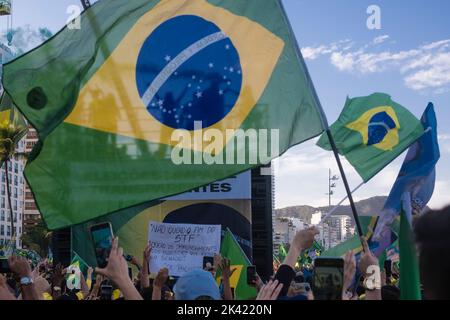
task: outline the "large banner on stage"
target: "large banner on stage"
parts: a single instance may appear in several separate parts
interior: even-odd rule
[[[149,226],[150,221],[163,223],[213,225],[220,225],[222,239],[228,227],[230,229],[245,253],[251,259],[252,255],[251,234],[251,174],[246,172],[241,175],[217,182],[202,188],[158,202],[151,202],[123,211],[112,214],[102,219],[97,219],[85,224],[72,227],[72,250],[76,252],[90,265],[95,266],[95,257],[89,232],[90,226],[105,221],[111,222],[115,236],[119,236],[119,242],[125,253],[135,256],[141,261],[144,248],[148,242]]]

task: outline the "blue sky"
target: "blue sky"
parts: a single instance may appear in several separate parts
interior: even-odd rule
[[[284,4],[330,124],[337,119],[347,95],[351,97],[365,95],[378,91],[389,93],[393,99],[406,107],[419,118],[429,101],[434,102],[438,118],[441,152],[442,156],[437,169],[437,183],[431,206],[437,208],[450,203],[450,25],[448,17],[450,10],[450,1],[444,0],[370,0],[283,0]],[[320,150],[312,141],[293,148],[280,159],[276,171],[276,208],[299,204],[328,205],[327,190],[328,168],[338,173],[332,154]],[[14,0],[14,27],[24,27],[29,25],[28,34],[22,41],[30,48],[38,44],[39,39],[33,38],[33,30],[40,27],[46,27],[56,33],[65,23],[68,17],[67,9],[70,4],[80,4],[79,0]],[[377,195],[387,195],[396,177],[404,156],[404,154],[354,194],[357,200]],[[381,12],[381,30],[369,30],[365,24],[369,16],[366,12],[369,5],[379,5]],[[346,161],[345,166],[352,188],[362,181]],[[333,202],[339,201],[345,194],[343,185],[339,182]],[[0,27],[4,30],[6,26],[6,18],[1,18]]]

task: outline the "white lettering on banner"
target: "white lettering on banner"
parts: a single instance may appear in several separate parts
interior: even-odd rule
[[[164,267],[168,268],[170,276],[180,276],[195,269],[201,269],[203,265],[203,257],[208,256],[213,256],[220,252],[221,225],[215,225],[172,224],[166,223],[161,223],[150,221],[149,226],[148,239],[152,246],[150,261],[150,272],[155,273]]]
[[[208,185],[194,189],[188,192],[163,199],[166,200],[214,200],[231,199],[235,200],[240,199],[251,199],[251,171],[247,171],[237,175],[220,181],[214,182]]]

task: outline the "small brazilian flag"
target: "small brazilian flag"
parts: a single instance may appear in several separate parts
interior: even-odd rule
[[[321,134],[326,126],[325,118],[304,62],[281,4],[280,0],[239,0],[110,0],[99,1],[81,15],[79,29],[72,23],[38,48],[4,66],[4,86],[18,107],[38,131],[41,143],[37,145],[25,170],[25,175],[34,193],[37,204],[49,227],[53,229],[80,223],[146,202],[163,198],[193,189],[267,163],[292,146]]]
[[[247,266],[250,266],[251,264],[241,247],[230,230],[228,229],[222,241],[220,254],[221,253],[222,257],[230,259],[231,265],[231,270],[235,269],[230,279],[230,284],[231,288],[234,288],[235,296],[236,300],[248,300],[256,297],[257,293],[255,288],[248,285],[247,282]],[[220,269],[217,278],[219,284],[221,279]]]
[[[337,148],[340,154],[345,156],[366,183],[374,176],[397,157],[421,136],[424,132],[421,122],[405,108],[393,101],[389,95],[381,93],[376,93],[369,96],[347,99],[344,109],[338,119],[331,127],[331,133],[336,143]],[[322,149],[331,150],[331,146],[325,133],[317,143]]]

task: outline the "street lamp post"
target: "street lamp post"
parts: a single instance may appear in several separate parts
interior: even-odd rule
[[[332,189],[336,188],[336,184],[335,181],[337,181],[340,179],[339,176],[335,175],[332,176],[332,173],[330,168],[329,170],[328,187],[328,191],[327,195],[329,196],[329,207],[331,207],[331,197],[334,193],[334,190]]]

